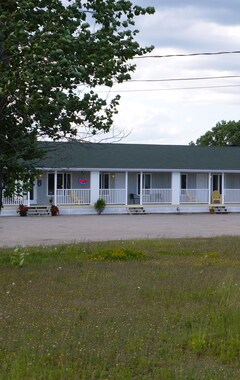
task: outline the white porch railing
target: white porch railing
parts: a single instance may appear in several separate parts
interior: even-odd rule
[[[57,190],[57,205],[90,205],[90,189],[66,189],[64,190]],[[171,204],[172,200],[172,189],[142,189],[142,204]],[[180,192],[180,204],[209,204],[209,189],[182,189]],[[107,204],[126,204],[126,189],[99,189],[99,196],[105,200]],[[224,203],[233,203],[240,204],[240,189],[224,189]],[[4,206],[17,206],[22,203],[27,205],[28,202],[27,195],[21,196],[3,197],[2,200]]]
[[[104,199],[107,205],[108,204],[125,204],[126,202],[126,190],[124,189],[100,189],[99,192],[99,197]]]
[[[3,195],[2,201],[4,206],[13,206],[21,204],[25,204],[26,205],[28,201],[26,196],[20,196],[4,197]]]
[[[225,189],[224,192],[224,203],[240,203],[240,189]]]
[[[80,204],[90,204],[90,189],[66,189],[60,190],[62,189],[58,190],[57,191],[57,204],[60,205]]]
[[[180,204],[204,204],[206,203],[207,205],[209,202],[209,190],[207,189],[181,189],[180,198]]]
[[[143,204],[170,204],[172,200],[172,190],[170,189],[143,189],[142,192],[142,200]]]

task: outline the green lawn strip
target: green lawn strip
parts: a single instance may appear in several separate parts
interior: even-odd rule
[[[8,249],[1,250],[0,269],[0,379],[123,379],[194,379],[223,379],[236,380],[240,378],[240,305],[239,301],[240,285],[240,272],[239,239],[227,237],[218,239],[187,239],[84,244],[67,246]],[[23,264],[19,263],[21,253],[25,253]]]

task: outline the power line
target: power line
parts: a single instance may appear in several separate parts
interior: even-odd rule
[[[236,50],[237,51],[229,51],[211,52],[196,53],[180,54],[176,54],[158,55],[152,55],[138,56],[134,57],[135,59],[139,59],[158,58],[164,58],[181,57],[185,57],[204,56],[220,55],[231,54],[240,54],[240,51]]]
[[[167,91],[186,90],[207,89],[216,88],[223,88],[236,87],[240,87],[240,83],[239,85],[222,85],[204,86],[185,87],[163,88],[155,89],[138,89],[122,90],[116,91],[118,90],[111,90],[111,93],[115,93],[132,92],[146,92],[163,91]],[[105,92],[107,91],[99,91],[99,93]]]
[[[182,81],[201,80],[205,80],[220,79],[235,78],[239,78],[240,76],[240,75],[227,75],[223,76],[217,76],[199,77],[194,77],[180,78],[176,78],[158,79],[134,79],[127,81],[130,82],[163,82],[178,81]]]

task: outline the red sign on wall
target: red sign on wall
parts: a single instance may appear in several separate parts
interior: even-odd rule
[[[88,179],[81,178],[80,180],[79,178],[79,183],[82,184],[86,184],[88,181]]]

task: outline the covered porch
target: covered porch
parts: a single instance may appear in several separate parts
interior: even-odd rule
[[[209,205],[213,203],[212,196],[213,192],[217,190],[220,195],[219,204],[240,204],[240,173],[197,173],[191,172],[187,173],[175,172],[99,172],[86,172],[82,171],[70,172],[57,171],[53,172],[42,172],[36,180],[34,188],[25,194],[8,197],[3,196],[3,206],[17,206],[22,203],[27,205],[38,204],[73,205],[78,206],[85,205],[93,205],[98,198],[103,198],[107,205],[131,205],[135,204],[144,205],[181,205],[188,204]]]

